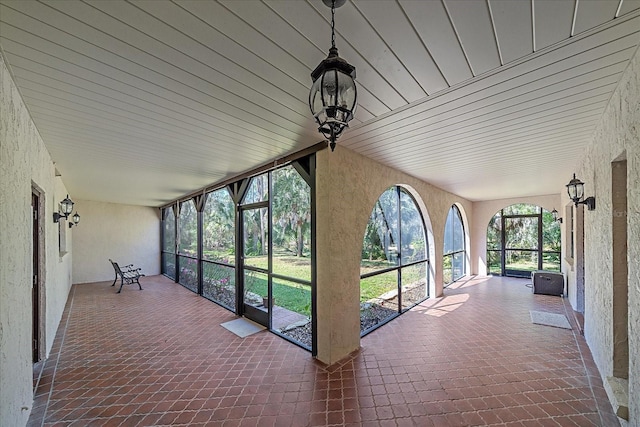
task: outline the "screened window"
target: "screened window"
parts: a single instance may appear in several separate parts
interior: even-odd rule
[[[162,273],[175,280],[176,268],[175,264],[176,262],[176,242],[175,238],[176,224],[173,206],[168,208],[163,209],[162,214],[163,219],[162,224],[162,251],[161,255],[162,269]]]
[[[180,284],[193,291],[198,293],[198,271],[197,248],[197,213],[194,201],[195,200],[191,199],[180,204],[180,211],[178,223],[178,264],[180,269],[178,279]]]
[[[163,209],[162,242],[163,271],[181,285],[241,315],[267,327],[275,333],[314,352],[312,297],[314,293],[312,267],[313,250],[312,203],[316,156],[312,155],[252,177],[241,178],[223,188],[196,196],[179,204]]]
[[[542,267],[544,270],[560,272],[561,270],[561,222],[554,220],[552,213],[541,208],[542,216],[542,233],[540,247],[541,247]]]
[[[272,239],[273,249],[272,253],[273,273],[307,281],[311,281],[311,263],[310,254],[311,232],[311,206],[310,187],[292,167],[285,167],[272,172],[273,199],[272,204]]]
[[[463,277],[466,273],[465,268],[466,265],[465,232],[461,214],[457,206],[453,205],[449,211],[445,225],[444,240],[443,263],[443,281],[445,286]]]
[[[202,261],[202,269],[203,281],[202,295],[230,309],[235,310],[236,291],[235,276],[235,205],[228,190],[224,188],[207,194],[206,202],[203,211],[203,221],[202,242],[203,246]]]
[[[311,292],[312,288],[311,275],[311,188],[292,165],[272,171],[271,176],[271,190],[272,272],[271,270],[273,305],[281,309],[272,311],[272,326],[282,334],[310,349],[312,345],[311,334]],[[287,319],[287,315],[297,318],[297,323]]]
[[[253,177],[250,182],[249,186],[243,200],[243,204],[248,205],[254,203],[264,202],[268,200],[268,187],[269,189],[268,180],[268,174],[264,174],[259,176]]]
[[[413,198],[403,187],[395,186],[386,190],[375,203],[366,228],[363,242],[361,262],[361,335],[367,333],[428,297],[427,269],[428,265],[427,252],[427,241],[423,219]]]
[[[530,277],[531,271],[539,270],[560,271],[560,223],[554,220],[550,212],[538,206],[529,204],[516,204],[506,207],[494,215],[487,226],[487,265],[488,273],[506,276],[525,277]]]

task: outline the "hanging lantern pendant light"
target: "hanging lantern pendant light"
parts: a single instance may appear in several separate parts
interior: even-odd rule
[[[313,82],[309,97],[309,106],[314,117],[319,126],[318,130],[330,141],[331,151],[335,148],[336,140],[347,126],[353,116],[357,103],[357,92],[354,80],[356,76],[355,67],[351,65],[345,60],[339,57],[338,50],[335,45],[335,8],[343,5],[346,0],[323,0],[324,4],[330,7],[332,11],[331,28],[332,35],[331,40],[332,45],[327,58],[321,62],[311,74]]]

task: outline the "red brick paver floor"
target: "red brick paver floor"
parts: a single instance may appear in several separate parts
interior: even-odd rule
[[[340,364],[325,369],[308,352],[266,331],[241,339],[219,325],[236,317],[230,312],[161,276],[143,278],[143,292],[128,286],[118,295],[108,282],[73,286],[51,353],[36,381],[36,396],[29,426],[150,426],[173,425],[198,426],[461,426],[484,425],[509,426],[618,426],[583,337],[579,335],[566,301],[555,296],[533,295],[523,279],[474,278],[451,285],[443,297],[427,301],[361,340],[362,350]],[[529,309],[567,314],[574,330],[531,324]]]

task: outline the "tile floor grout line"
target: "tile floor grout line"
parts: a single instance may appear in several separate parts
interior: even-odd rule
[[[55,383],[55,379],[57,372],[58,367],[61,356],[66,334],[71,316],[71,313],[74,301],[76,285],[73,285],[70,294],[70,303],[68,308],[65,308],[66,316],[64,327],[62,330],[62,334],[60,338],[60,342],[55,362],[53,368],[53,372],[52,376],[51,383],[48,394],[42,419],[42,423],[39,425],[44,426],[46,417],[48,410],[49,405],[53,391]]]
[[[495,277],[453,292],[433,311],[416,308],[364,338],[361,349],[328,369],[306,352],[272,334],[254,334],[241,343],[239,338],[220,331],[219,324],[235,317],[202,299],[193,298],[187,290],[158,278],[145,296],[133,292],[127,300],[104,294],[110,283],[75,287],[67,306],[67,317],[61,322],[49,366],[40,384],[44,418],[35,417],[31,426],[75,424],[135,426],[180,424],[201,427],[223,423],[284,426],[369,425],[384,421],[422,425],[504,425],[507,420],[533,420],[540,425],[557,422],[599,426],[614,426],[591,356],[582,337],[558,328],[532,328],[525,312],[531,308],[566,314],[570,307],[556,297],[533,297],[519,282]],[[55,371],[55,389],[48,383]]]
[[[583,351],[581,347],[580,343],[576,334],[576,330],[573,323],[572,325],[571,332],[572,332],[573,338],[579,353],[583,368],[584,368],[586,377],[588,382],[590,391],[593,398],[596,403],[596,409],[602,426],[605,426],[604,418],[603,418],[601,409],[595,394],[593,383],[591,377],[591,373],[585,362]],[[563,307],[566,315],[569,319],[569,314],[567,304],[568,301],[563,301]]]

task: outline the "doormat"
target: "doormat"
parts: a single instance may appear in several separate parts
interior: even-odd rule
[[[221,324],[221,326],[240,337],[243,338],[266,329],[265,327],[256,323],[245,318],[240,318],[227,322]]]
[[[537,324],[567,329],[572,329],[565,315],[546,312],[536,311],[530,310],[531,319],[532,323]]]

